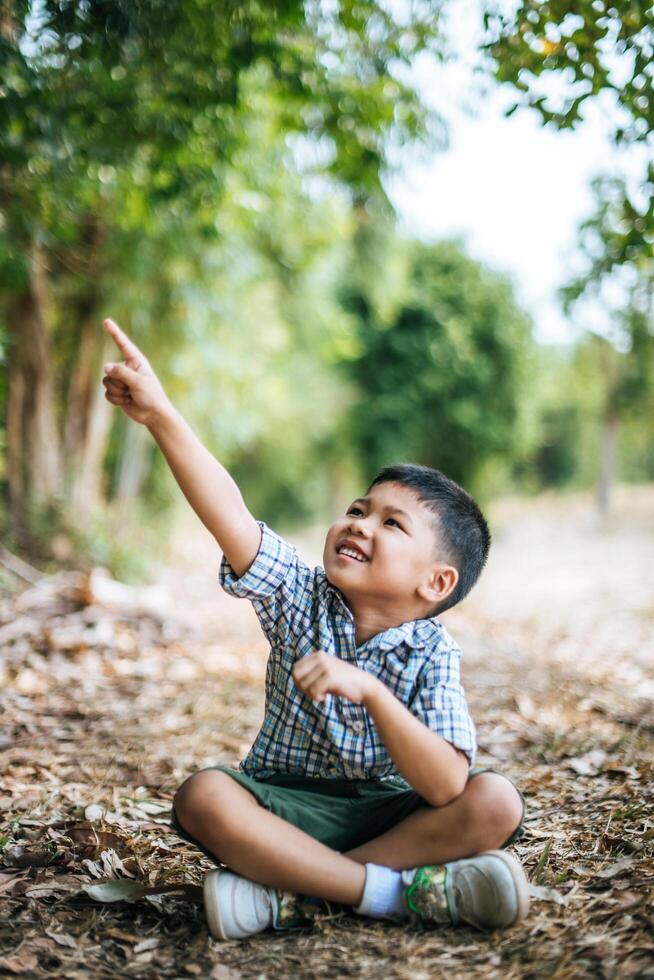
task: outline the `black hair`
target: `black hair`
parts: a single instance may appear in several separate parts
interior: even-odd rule
[[[412,490],[415,494],[435,515],[434,528],[438,557],[444,557],[460,572],[456,587],[443,603],[432,611],[431,615],[443,612],[460,602],[471,590],[486,563],[491,542],[491,536],[488,525],[478,505],[471,495],[455,482],[436,469],[424,465],[407,463],[388,466],[380,471],[368,488],[367,493],[376,485],[390,482],[400,484]]]

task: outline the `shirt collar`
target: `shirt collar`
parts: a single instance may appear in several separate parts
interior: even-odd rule
[[[434,640],[436,636],[442,633],[442,625],[436,617],[432,617],[404,622],[396,627],[392,627],[370,638],[366,643],[370,648],[384,652],[404,645],[410,649],[421,649]],[[340,610],[354,626],[353,616],[344,599],[341,591],[329,582],[323,569],[320,569],[324,583],[325,592],[339,606]]]

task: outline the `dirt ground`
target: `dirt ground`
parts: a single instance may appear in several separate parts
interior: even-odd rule
[[[173,792],[189,773],[218,761],[235,765],[248,749],[261,721],[267,647],[248,603],[226,597],[217,584],[218,551],[192,518],[180,529],[175,554],[152,591],[119,594],[103,581],[69,577],[30,586],[6,572],[0,603],[2,784],[0,791],[0,975],[30,977],[156,978],[381,977],[411,978],[654,977],[654,862],[653,749],[654,487],[622,489],[610,520],[599,523],[586,497],[504,500],[493,509],[495,540],[490,565],[468,601],[442,618],[464,649],[464,683],[479,735],[479,763],[501,768],[520,785],[528,800],[527,835],[515,848],[532,882],[532,907],[525,922],[489,936],[464,927],[427,932],[363,919],[337,908],[319,918],[311,931],[260,935],[242,943],[216,943],[207,935],[201,907],[186,894],[148,894],[133,902],[97,903],[83,888],[104,879],[154,886],[174,883],[199,884],[210,863],[166,826]],[[321,533],[315,529],[294,540],[307,562],[321,561]]]

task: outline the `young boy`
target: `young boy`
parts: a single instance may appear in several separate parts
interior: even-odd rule
[[[455,483],[428,467],[407,464],[387,468],[327,531],[322,567],[308,568],[289,544],[250,514],[233,479],[203,446],[168,400],[147,359],[111,319],[103,323],[126,360],[105,366],[106,399],[149,428],[187,499],[223,551],[219,581],[229,594],[250,599],[271,647],[266,676],[266,710],[261,730],[238,771],[220,765],[191,775],[180,788],[174,800],[175,827],[224,867],[209,873],[204,884],[205,909],[211,934],[222,939],[242,938],[271,927],[282,929],[302,923],[319,899],[349,905],[359,914],[429,925],[467,923],[483,929],[508,926],[527,914],[528,884],[518,860],[501,849],[522,833],[523,797],[507,778],[490,770],[474,770],[475,734],[459,679],[460,651],[435,615],[461,601],[475,583],[485,563],[491,540],[486,523],[474,500]]]

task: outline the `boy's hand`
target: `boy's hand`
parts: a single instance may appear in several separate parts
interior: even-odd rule
[[[111,404],[121,407],[128,416],[135,421],[147,425],[151,424],[164,413],[172,407],[159,381],[145,356],[112,319],[105,319],[102,326],[113,339],[125,359],[123,363],[109,363],[104,366],[105,375],[102,380],[106,390],[105,397]]]
[[[322,702],[329,693],[356,703],[363,703],[377,682],[375,678],[358,668],[324,652],[317,651],[298,660],[292,669],[292,675],[297,687],[315,701]]]

